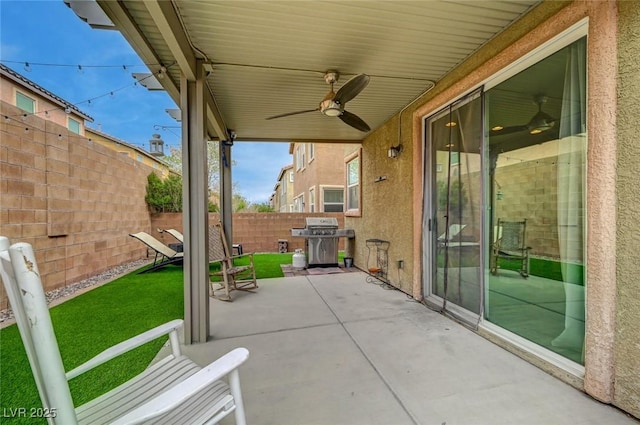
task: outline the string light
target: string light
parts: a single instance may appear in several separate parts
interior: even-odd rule
[[[15,64],[24,64],[25,71],[31,71],[31,66],[54,67],[60,67],[77,68],[80,70],[88,68],[121,68],[126,71],[129,68],[141,67],[145,67],[148,65],[140,64],[115,64],[111,65],[99,64],[78,64],[50,63],[35,62],[21,61],[15,61],[0,59],[0,62],[4,63]],[[148,64],[151,66],[161,66],[161,64]]]
[[[94,101],[103,97],[107,97],[114,98],[116,92],[132,87],[138,87],[138,81],[134,81],[134,83],[129,85],[123,86],[114,90],[110,90],[107,92],[98,96],[76,103],[69,103],[65,104],[64,108],[58,107],[32,113],[25,113],[21,114],[22,121],[25,121],[28,115],[35,115],[44,114],[48,119],[50,111],[63,110],[67,114],[72,114],[72,108],[85,103],[90,107],[92,106]],[[0,63],[24,63],[24,69],[30,73],[32,65],[47,66],[69,67],[73,66],[78,68],[78,72],[83,73],[83,68],[105,68],[122,67],[123,71],[127,71],[128,67],[144,66],[146,65],[78,65],[56,64],[8,61],[0,59]],[[161,65],[157,75],[157,77],[162,78],[167,71],[167,69],[175,65],[178,62],[174,62],[167,66]],[[139,80],[143,81],[154,76],[154,74],[150,74],[146,77]],[[5,120],[8,121],[9,117],[5,114]]]

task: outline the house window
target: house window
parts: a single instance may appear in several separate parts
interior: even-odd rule
[[[360,149],[346,158],[346,204],[346,214],[352,216],[360,216],[361,195],[360,184],[361,177],[360,154]]]
[[[68,118],[68,129],[72,132],[76,134],[80,134],[80,122],[72,118]]]
[[[294,174],[293,172],[289,172],[289,180],[290,182],[294,182]]]
[[[344,208],[344,190],[341,188],[325,188],[323,191],[323,212],[343,212]]]
[[[298,171],[304,169],[306,164],[305,163],[305,144],[300,144],[296,149],[296,171]]]
[[[33,114],[35,113],[35,100],[19,92],[16,92],[16,106],[21,109],[28,113]]]
[[[307,146],[309,146],[309,150],[308,154],[309,162],[310,162],[314,159],[315,153],[315,148],[313,143],[311,143]]]
[[[309,212],[315,212],[315,190],[314,188],[310,188],[309,191]]]
[[[296,212],[304,212],[304,194],[302,194],[295,198],[294,199],[293,210]]]
[[[286,211],[282,208],[286,208],[287,194],[287,185],[288,184],[284,183],[280,186],[280,202],[282,213]]]

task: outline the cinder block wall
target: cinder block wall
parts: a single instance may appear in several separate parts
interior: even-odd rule
[[[146,177],[153,169],[70,132],[65,128],[37,116],[28,116],[25,121],[12,119],[21,115],[21,111],[12,105],[2,102],[0,106],[1,116],[10,118],[0,120],[0,235],[9,237],[14,242],[23,241],[33,244],[46,291],[69,285],[118,265],[142,258],[146,255],[146,250],[139,242],[128,236],[131,232],[150,229],[150,218],[145,201]],[[6,308],[8,303],[4,294],[4,288],[0,286],[0,308]]]
[[[233,217],[233,243],[242,244],[244,252],[278,252],[278,240],[284,240],[288,241],[288,252],[294,252],[297,248],[304,249],[305,241],[302,237],[291,238],[291,228],[305,228],[305,217],[335,217],[338,221],[339,228],[344,228],[344,213],[235,213]],[[153,235],[167,244],[175,242],[174,237],[165,233],[161,234],[156,230],[173,228],[183,232],[182,213],[164,213],[162,214],[154,214],[151,219],[151,227],[153,231]],[[209,218],[210,224],[219,221],[219,214],[210,214]],[[345,249],[345,238],[340,238],[339,249]]]

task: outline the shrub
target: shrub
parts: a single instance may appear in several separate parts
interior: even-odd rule
[[[182,177],[175,175],[170,175],[163,180],[154,173],[150,173],[147,178],[147,183],[145,200],[152,212],[182,212]]]

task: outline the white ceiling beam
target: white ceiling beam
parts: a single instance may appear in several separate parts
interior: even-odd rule
[[[157,1],[145,1],[144,4],[168,47],[181,70],[188,80],[193,81],[197,78],[198,73],[196,69],[197,66],[204,66],[197,64],[196,57],[180,20],[171,2]],[[206,117],[208,131],[213,130],[219,138],[225,140],[228,136],[227,127],[218,108],[212,93],[208,88],[205,92],[205,102],[207,106]]]
[[[227,140],[228,136],[228,128],[223,120],[222,115],[209,88],[207,87],[205,98],[205,103],[207,107],[206,114],[207,125],[213,127],[214,131],[220,140]]]
[[[195,81],[196,77],[196,58],[187,36],[184,31],[182,24],[173,7],[172,2],[155,0],[142,2],[146,8],[150,15],[159,32],[162,36],[176,62],[183,73],[189,81]]]

